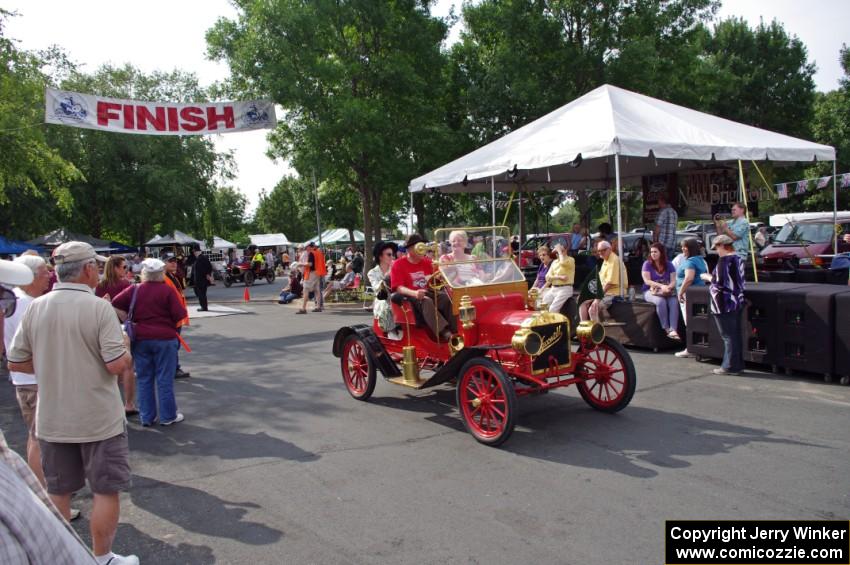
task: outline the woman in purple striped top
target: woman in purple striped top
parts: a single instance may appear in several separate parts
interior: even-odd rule
[[[732,239],[725,235],[719,235],[714,238],[713,245],[720,257],[712,275],[702,274],[703,281],[710,282],[711,310],[724,343],[724,352],[721,367],[713,370],[714,374],[740,374],[744,368],[742,352],[742,336],[741,317],[744,306],[744,264],[740,256],[735,254]]]

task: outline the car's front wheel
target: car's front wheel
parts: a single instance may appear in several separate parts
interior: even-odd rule
[[[457,403],[466,429],[481,443],[492,446],[498,446],[509,438],[515,426],[516,412],[516,395],[513,383],[501,367],[489,358],[480,357],[467,361],[461,369],[457,390]]]

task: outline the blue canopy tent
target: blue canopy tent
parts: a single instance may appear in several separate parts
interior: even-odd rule
[[[10,240],[0,236],[0,254],[7,255],[19,255],[28,250],[34,250],[40,253],[40,254],[44,252],[43,248],[39,246],[29,244],[25,242]]]

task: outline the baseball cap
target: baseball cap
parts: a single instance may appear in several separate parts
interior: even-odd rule
[[[729,236],[721,234],[714,237],[712,243],[712,249],[717,247],[719,245],[733,245],[733,240]]]
[[[177,259],[175,254],[173,253],[166,253],[162,255],[162,260],[166,262],[175,261]]]
[[[34,274],[30,268],[23,264],[5,260],[0,260],[0,283],[18,286],[30,284],[34,278]]]
[[[107,258],[97,254],[92,246],[88,243],[77,241],[71,241],[58,246],[53,252],[52,257],[55,264],[60,264],[94,259],[100,262],[106,262]]]

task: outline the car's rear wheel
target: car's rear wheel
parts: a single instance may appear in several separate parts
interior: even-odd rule
[[[501,367],[490,359],[481,357],[467,361],[461,369],[457,390],[457,403],[466,429],[481,443],[492,446],[498,446],[509,438],[515,426],[516,412],[516,393],[512,382]]]
[[[366,350],[366,346],[362,339],[355,335],[349,335],[343,345],[341,360],[341,369],[344,382],[351,396],[356,399],[366,401],[372,394],[376,384],[376,371]]]
[[[226,273],[223,278],[224,285],[228,288],[232,286],[233,282],[233,278],[232,277],[229,273]]]
[[[611,337],[606,337],[604,341],[594,348],[581,351],[577,353],[583,356],[576,369],[576,374],[587,379],[577,384],[580,395],[591,407],[604,412],[614,413],[626,407],[633,397],[636,386],[636,372],[630,356],[623,346]]]
[[[255,273],[251,270],[246,270],[244,274],[244,280],[245,286],[252,286],[254,282],[255,278]]]
[[[272,268],[268,268],[265,277],[268,283],[270,284],[274,282],[276,277],[274,270]]]

